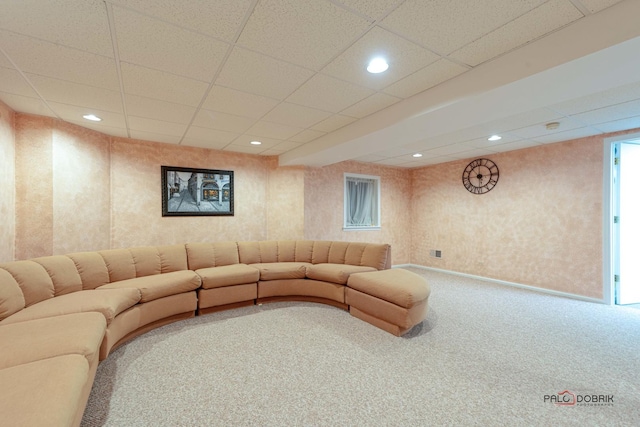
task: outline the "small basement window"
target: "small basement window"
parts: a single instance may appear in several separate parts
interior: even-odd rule
[[[380,230],[380,177],[365,175],[344,173],[344,230]]]

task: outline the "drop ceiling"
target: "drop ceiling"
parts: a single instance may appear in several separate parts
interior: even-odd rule
[[[16,111],[53,117],[114,136],[278,157],[281,164],[323,166],[348,159],[409,168],[640,127],[640,13],[639,0],[301,0],[48,0],[3,0],[0,4],[0,99]],[[387,72],[373,75],[366,71],[367,62],[374,56],[384,56],[390,64]],[[104,119],[97,123],[85,121],[81,116],[92,113]],[[556,130],[546,130],[545,123],[560,122]],[[500,141],[487,142],[488,135],[501,134]],[[263,145],[249,144],[258,139]]]

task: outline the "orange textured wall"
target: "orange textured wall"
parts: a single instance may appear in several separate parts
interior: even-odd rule
[[[320,168],[307,168],[305,174],[304,230],[306,239],[376,242],[392,244],[392,263],[396,265],[410,262],[410,244],[411,240],[410,213],[411,190],[410,183],[410,172],[405,169],[348,161]],[[344,213],[344,173],[351,173],[381,176],[381,229],[376,231],[343,231]]]
[[[53,167],[52,162],[54,119],[46,117],[17,114],[15,127],[16,135],[16,232],[15,255],[16,259],[26,259],[53,254]]]
[[[236,240],[267,240],[267,219],[269,163],[258,156],[133,140],[113,138],[111,148],[111,247],[173,244],[196,241]],[[161,165],[228,170],[234,171],[234,216],[176,217],[161,217]]]
[[[16,167],[11,176],[3,177],[2,184],[11,187],[14,179],[17,197],[6,209],[15,206],[15,215],[9,212],[8,217],[16,218],[15,233],[6,224],[0,231],[9,235],[6,239],[16,242],[15,260],[72,252],[124,247],[181,243],[190,241],[296,239],[304,238],[304,168],[277,168],[277,159],[243,154],[112,137],[52,118],[22,114],[15,114]],[[161,165],[233,170],[235,181],[235,215],[231,217],[161,217]],[[2,143],[12,148],[11,138],[1,137]],[[13,259],[13,249],[4,258]]]
[[[2,190],[0,192],[0,262],[10,261],[14,259],[15,247],[15,201],[16,197],[15,188],[15,113],[7,106],[0,101],[0,182]]]
[[[591,137],[578,140],[487,156],[500,168],[499,182],[489,193],[482,195],[471,194],[463,186],[461,180],[462,171],[471,159],[432,166],[414,170],[411,175],[413,190],[412,208],[413,216],[412,263],[602,299],[602,261],[603,137]],[[429,251],[435,249],[442,250],[442,259],[431,258]]]

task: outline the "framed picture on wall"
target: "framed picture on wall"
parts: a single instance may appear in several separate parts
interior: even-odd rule
[[[162,216],[234,216],[234,171],[201,169],[169,166],[161,166],[162,198]]]

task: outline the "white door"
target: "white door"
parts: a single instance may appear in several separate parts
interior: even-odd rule
[[[640,303],[640,140],[631,142],[621,142],[617,148],[618,167],[617,171],[618,185],[618,210],[617,217],[618,225],[617,229],[618,245],[618,270],[616,286],[616,304],[633,304]]]

